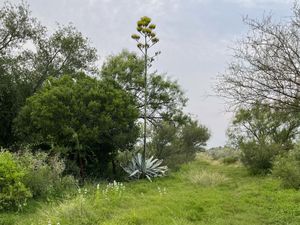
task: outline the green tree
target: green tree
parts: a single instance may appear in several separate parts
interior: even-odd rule
[[[265,173],[269,171],[272,166],[272,162],[275,156],[281,152],[286,152],[293,148],[295,138],[297,137],[300,121],[297,115],[274,109],[267,105],[256,103],[257,104],[249,109],[241,108],[235,115],[232,125],[228,131],[228,135],[233,146],[242,150],[242,162],[254,173]]]
[[[123,150],[131,148],[136,141],[138,134],[138,129],[136,122],[138,116],[138,112],[131,96],[124,91],[116,88],[109,83],[92,78],[84,74],[80,73],[73,76],[73,77],[66,75],[59,78],[51,78],[44,84],[43,88],[34,95],[26,100],[26,104],[21,110],[15,121],[15,130],[21,140],[27,140],[30,144],[34,144],[40,146],[48,146],[48,150],[53,146],[60,146],[67,150],[64,153],[68,159],[76,162],[80,169],[81,176],[84,176],[86,166],[100,167],[104,169],[101,172],[107,168],[108,162],[113,162],[114,158],[119,150]]]
[[[47,29],[40,24],[36,18],[32,17],[27,5],[23,3],[16,5],[11,4],[7,2],[0,10],[0,110],[0,145],[4,146],[8,146],[14,143],[15,139],[12,132],[12,122],[20,109],[24,104],[26,98],[34,94],[42,85],[45,80],[50,76],[60,77],[63,74],[84,71],[88,73],[93,73],[97,59],[96,50],[90,46],[89,41],[79,32],[72,26],[60,27],[51,35],[47,35]]]
[[[23,81],[23,76],[17,63],[24,60],[21,56],[22,49],[26,42],[34,39],[38,36],[42,29],[35,19],[29,16],[29,11],[27,6],[23,4],[16,6],[6,3],[0,10],[0,146],[7,146],[13,142],[12,129],[12,121],[16,115],[20,105],[24,102],[24,97],[27,93],[27,87]]]
[[[210,137],[210,132],[205,126],[200,124],[196,121],[189,118],[189,120],[185,124],[181,124],[177,125],[173,123],[168,122],[164,122],[159,126],[154,127],[152,133],[151,142],[149,143],[150,149],[150,153],[157,157],[165,160],[170,168],[177,168],[181,164],[190,161],[194,159],[197,152],[203,151],[207,141]]]
[[[175,81],[173,81],[166,76],[155,73],[150,73],[148,76],[148,85],[147,100],[148,104],[147,109],[147,121],[156,127],[163,121],[173,121],[179,123],[184,123],[188,118],[182,111],[186,104],[187,100],[179,84]],[[139,118],[144,119],[144,81],[144,59],[135,53],[124,50],[118,55],[109,56],[108,58],[104,63],[101,70],[101,78],[105,80],[113,82],[117,87],[121,87],[133,96],[140,112]]]

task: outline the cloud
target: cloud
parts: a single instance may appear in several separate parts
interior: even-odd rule
[[[271,4],[289,4],[293,2],[293,0],[223,0],[224,2],[237,4],[242,6],[245,7],[251,8],[261,6],[265,6]]]

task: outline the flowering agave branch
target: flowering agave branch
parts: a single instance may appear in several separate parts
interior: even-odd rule
[[[142,53],[144,57],[144,113],[143,117],[144,121],[143,140],[142,166],[142,175],[145,176],[146,174],[146,139],[147,113],[147,109],[148,101],[147,97],[148,93],[148,86],[147,71],[154,59],[160,52],[156,52],[151,58],[148,54],[148,50],[157,43],[159,42],[159,40],[156,36],[155,30],[156,26],[155,24],[151,23],[151,18],[144,16],[137,23],[137,28],[136,28],[139,34],[134,34],[130,37],[133,37],[131,38],[137,41],[137,46],[138,48]]]

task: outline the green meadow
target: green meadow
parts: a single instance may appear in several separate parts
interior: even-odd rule
[[[45,201],[33,202],[21,212],[7,213],[1,213],[1,224],[10,225],[58,225],[84,225],[136,225],[141,224],[145,225],[164,224],[184,225],[195,224],[229,225],[258,224],[282,225],[283,224],[296,225],[300,224],[300,192],[292,189],[283,189],[277,179],[271,177],[250,176],[243,166],[238,164],[226,165],[212,160],[200,154],[195,161],[185,165],[177,172],[172,173],[166,178],[156,179],[151,182],[144,180],[121,183],[109,186],[105,183],[87,185],[78,192],[58,201],[50,202]]]

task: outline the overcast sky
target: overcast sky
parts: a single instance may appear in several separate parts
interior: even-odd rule
[[[277,18],[286,18],[290,16],[292,1],[286,0],[28,0],[32,13],[50,30],[56,28],[56,23],[63,24],[73,23],[82,33],[90,39],[92,45],[97,48],[101,62],[108,55],[118,53],[125,48],[136,52],[135,43],[130,37],[135,31],[136,22],[140,17],[145,15],[151,17],[157,26],[156,32],[160,40],[156,48],[162,51],[154,66],[160,73],[165,73],[173,79],[178,81],[184,90],[189,100],[186,111],[192,114],[210,129],[212,136],[208,144],[208,147],[224,145],[226,141],[225,132],[230,122],[231,114],[226,112],[226,106],[221,98],[213,97],[208,97],[214,94],[212,89],[217,75],[225,71],[227,64],[230,60],[231,53],[229,49],[238,38],[246,34],[248,28],[242,23],[242,18],[247,15],[251,18],[261,18],[264,13],[271,13]],[[18,0],[11,0],[17,3]]]

